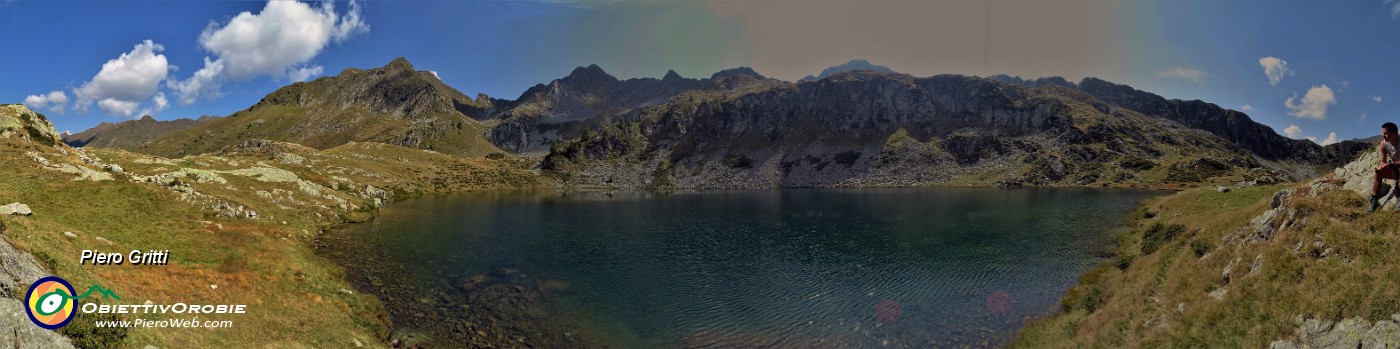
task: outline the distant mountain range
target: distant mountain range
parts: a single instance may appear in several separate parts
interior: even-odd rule
[[[570,185],[681,188],[812,186],[871,186],[943,183],[1022,185],[1163,185],[1217,181],[1270,181],[1302,179],[1347,161],[1369,144],[1348,141],[1326,147],[1284,137],[1240,112],[1199,101],[1171,100],[1123,85],[1092,78],[1073,83],[1057,77],[1029,80],[1001,75],[985,78],[956,75],[913,77],[859,60],[829,68],[813,79],[791,82],[768,78],[747,67],[724,70],[704,79],[686,78],[670,70],[663,78],[616,79],[595,65],[578,68],[565,77],[529,88],[514,100],[466,96],[400,58],[379,69],[347,69],[338,75],[284,86],[247,109],[224,118],[182,122],[131,134],[111,131],[123,124],[101,126],[66,139],[91,146],[108,146],[172,157],[209,152],[253,138],[292,142],[323,149],[350,142],[381,142],[463,156],[509,153],[540,158],[540,169],[563,177]],[[152,123],[135,120],[129,128]]]
[[[139,119],[116,123],[101,123],[95,127],[76,134],[71,134],[63,136],[63,142],[76,147],[92,147],[134,149],[142,147],[152,141],[169,133],[201,125],[219,119],[219,117],[207,116],[196,119],[183,118],[174,120],[158,121],[148,115]]]

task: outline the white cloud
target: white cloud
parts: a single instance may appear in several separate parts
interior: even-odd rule
[[[269,1],[259,14],[241,13],[222,26],[210,25],[201,34],[199,40],[202,47],[215,54],[226,64],[224,72],[229,78],[241,80],[259,76],[279,76],[293,65],[305,62],[315,56],[329,43],[343,41],[351,34],[367,31],[368,27],[359,17],[359,3],[351,2],[349,13],[342,17],[335,14],[332,2],[323,2],[319,8],[313,8],[310,4],[293,1]]]
[[[1383,4],[1387,4],[1391,5],[1392,18],[1400,17],[1400,1],[1392,0],[1385,0]]]
[[[157,110],[163,110],[169,106],[168,100],[163,92],[158,92],[153,98],[153,104]]]
[[[1331,132],[1328,137],[1319,143],[1320,145],[1324,145],[1324,146],[1336,143],[1339,141],[1336,132]]]
[[[433,71],[428,71],[433,75],[439,80],[441,80],[441,78],[438,73],[439,72]]]
[[[1192,68],[1178,66],[1158,73],[1159,77],[1168,78],[1180,78],[1189,80],[1201,86],[1201,79],[1213,77],[1211,74]]]
[[[1362,122],[1366,121],[1365,120],[1368,116],[1368,114],[1364,113],[1363,112],[1360,116],[1360,121]]]
[[[319,65],[314,65],[310,67],[294,68],[288,68],[288,79],[293,82],[299,82],[308,80],[312,77],[322,74],[323,67]]]
[[[23,104],[32,109],[45,109],[60,114],[64,113],[66,109],[66,105],[69,101],[69,97],[62,91],[56,90],[46,94],[30,95],[25,98]]]
[[[77,100],[74,108],[85,111],[94,102],[98,103],[99,107],[108,112],[129,115],[140,101],[148,98],[157,91],[161,81],[165,80],[173,66],[169,65],[165,55],[158,53],[165,48],[149,39],[134,46],[133,50],[103,64],[102,68],[92,79],[73,90]]]
[[[1307,139],[1313,142],[1324,146],[1332,144],[1339,142],[1336,132],[1331,132],[1327,138],[1319,142],[1316,137],[1309,136]]]
[[[1372,96],[1371,98],[1374,102],[1379,103],[1383,101],[1383,97],[1379,96]]]
[[[1282,79],[1286,75],[1293,75],[1296,73],[1287,66],[1287,62],[1281,59],[1274,57],[1264,57],[1259,59],[1259,63],[1263,67],[1264,71],[1270,82],[1270,84],[1276,86]]]
[[[169,102],[164,92],[157,92],[155,96],[152,97],[152,106],[148,108],[143,109],[139,112],[130,116],[138,117],[148,115],[153,116],[157,115],[169,107]]]
[[[316,56],[330,43],[338,43],[357,33],[367,32],[369,28],[360,16],[360,3],[351,1],[346,15],[336,14],[332,1],[323,2],[318,6],[296,1],[269,1],[259,13],[242,12],[222,25],[213,22],[200,34],[199,44],[217,58],[206,58],[205,65],[190,78],[170,85],[178,92],[181,103],[189,104],[201,98],[216,98],[222,79],[245,80],[261,76],[298,81],[305,80],[321,72],[321,66],[301,66]]]
[[[112,98],[107,98],[97,102],[98,107],[110,114],[120,114],[126,116],[131,116],[135,111],[138,106],[139,102],[119,100]]]
[[[1241,107],[1241,111],[1248,111],[1252,109],[1252,106],[1247,104]]]
[[[1300,127],[1296,125],[1290,125],[1289,127],[1285,128],[1284,132],[1287,137],[1293,138],[1297,138],[1301,135],[1302,131]]]
[[[1299,103],[1295,103],[1296,96],[1288,98],[1285,102],[1285,106],[1291,110],[1288,114],[1300,118],[1308,118],[1322,120],[1326,119],[1328,108],[1337,102],[1335,95],[1331,89],[1326,85],[1319,85],[1310,87]]]
[[[167,86],[178,94],[180,103],[186,105],[192,104],[201,98],[211,99],[223,96],[218,79],[223,70],[224,64],[220,61],[214,61],[205,56],[204,61],[204,67],[199,70],[191,77],[183,81],[171,80],[167,82]]]

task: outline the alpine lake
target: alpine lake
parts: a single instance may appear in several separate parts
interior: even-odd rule
[[[902,188],[894,189],[790,189],[667,193],[547,190],[467,193],[410,199],[387,205],[376,218],[323,234],[318,252],[346,268],[348,280],[358,289],[383,299],[393,337],[404,344],[436,347],[663,348],[863,348],[994,347],[1008,342],[1022,325],[1056,310],[1060,297],[1085,272],[1113,255],[1132,211],[1144,199],[1165,194],[1161,191],[1077,188],[994,189],[990,188]]]

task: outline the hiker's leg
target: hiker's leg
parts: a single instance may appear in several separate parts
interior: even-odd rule
[[[1385,194],[1381,193],[1382,189],[1383,179],[1390,176],[1395,171],[1390,171],[1388,167],[1374,171],[1372,188],[1371,195],[1372,198],[1377,198]]]
[[[1400,179],[1400,167],[1393,164],[1387,164],[1386,166],[1374,172],[1374,176],[1372,190],[1372,197],[1379,198],[1389,193],[1382,192],[1383,180],[1388,179]]]

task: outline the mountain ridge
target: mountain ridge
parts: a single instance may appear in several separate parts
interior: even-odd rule
[[[530,87],[513,101],[481,95],[471,99],[400,57],[377,69],[347,68],[339,75],[289,85],[272,92],[251,107],[220,120],[172,132],[136,150],[169,157],[208,152],[253,138],[293,142],[321,149],[353,141],[372,141],[475,157],[495,152],[542,157],[541,169],[564,176],[579,174],[569,171],[623,171],[574,183],[581,185],[615,185],[621,174],[627,186],[656,187],[679,181],[702,187],[701,177],[658,179],[654,174],[691,155],[684,168],[717,179],[751,178],[722,186],[914,185],[942,183],[1060,185],[1125,185],[1135,176],[1101,168],[1076,172],[1106,158],[1132,163],[1119,169],[1132,173],[1203,168],[1213,177],[1278,177],[1297,181],[1339,164],[1367,146],[1350,140],[1326,147],[1284,137],[1242,113],[1201,101],[1175,100],[1089,76],[1075,84],[1057,76],[1032,80],[1000,75],[985,78],[950,74],[921,77],[871,70],[835,71],[821,79],[789,82],[768,78],[748,67],[728,68],[701,79],[685,78],[671,69],[661,78],[617,79],[595,64],[577,67],[564,77]],[[723,167],[763,159],[773,160],[760,179],[731,172],[745,167]],[[904,167],[848,169],[853,165],[869,166],[872,157],[899,147],[915,147],[880,160],[902,163]],[[806,165],[805,175],[829,179],[805,182],[778,179],[772,165],[786,173]],[[1158,159],[1175,148],[1197,148],[1210,155],[1186,159]],[[1187,183],[1160,173],[1152,184]],[[745,146],[747,154],[708,153]],[[984,172],[998,166],[999,176]],[[613,170],[594,166],[609,162]],[[825,165],[840,162],[846,169]]]
[[[798,80],[801,81],[814,81],[826,78],[839,73],[854,71],[865,70],[875,71],[885,73],[894,73],[896,72],[887,67],[873,64],[866,60],[862,59],[854,59],[846,63],[826,68],[816,76],[810,75]]]
[[[138,119],[114,123],[105,122],[79,133],[63,135],[63,141],[69,145],[76,147],[91,146],[95,147],[116,148],[130,150],[138,148],[169,133],[193,127],[220,119],[216,116],[204,116],[197,119],[182,118],[171,120],[156,120],[148,114]]]
[[[339,75],[290,84],[270,93],[253,106],[210,123],[171,133],[136,150],[171,157],[210,152],[248,140],[263,139],[298,143],[320,150],[351,142],[379,142],[464,156],[478,156],[500,151],[483,138],[484,125],[468,115],[485,113],[495,108],[492,99],[481,94],[475,100],[446,85],[431,72],[417,70],[402,56],[383,66],[370,69],[346,69]]]

